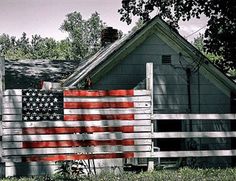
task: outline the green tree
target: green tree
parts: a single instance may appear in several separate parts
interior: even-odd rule
[[[222,57],[220,56],[218,56],[212,53],[207,52],[206,48],[205,47],[204,36],[203,34],[199,34],[199,36],[193,39],[195,40],[192,43],[197,49],[209,59],[212,63],[216,64],[220,64],[220,63],[222,59]]]
[[[29,42],[29,38],[27,38],[27,35],[24,31],[22,34],[22,37],[16,41],[17,49],[18,47],[19,51],[21,51],[25,54],[29,53],[30,46]]]
[[[59,43],[55,40],[52,38],[42,38],[39,34],[38,36],[37,34],[32,36],[31,45],[31,50],[32,58],[35,59],[49,59],[53,60],[54,59],[58,59],[59,57],[58,45]]]
[[[225,71],[236,68],[236,26],[236,5],[235,0],[167,0],[122,0],[122,8],[118,10],[122,16],[120,20],[125,21],[130,24],[132,20],[132,15],[139,16],[145,21],[150,20],[150,14],[154,13],[161,17],[166,21],[173,27],[178,27],[179,20],[188,20],[191,18],[199,18],[202,13],[209,18],[205,35],[205,46],[207,51],[223,58],[217,63],[218,67]]]
[[[105,25],[100,18],[99,14],[95,12],[88,20],[84,20],[79,12],[74,12],[69,14],[68,15],[67,13],[66,18],[60,28],[61,30],[66,32],[69,34],[69,38],[71,42],[72,58],[80,60],[88,56],[89,56],[98,50],[101,46],[100,39],[101,30],[103,29]]]
[[[4,56],[7,51],[11,48],[11,40],[9,36],[10,35],[5,34],[1,34],[3,35],[0,35],[0,52],[1,56]]]
[[[41,45],[42,38],[41,36],[36,34],[37,35],[32,35],[31,44],[31,51],[30,49],[32,56],[32,58],[35,59],[39,59],[40,57],[39,50],[40,52],[41,47],[42,43]]]
[[[69,60],[73,59],[72,54],[72,45],[69,39],[70,38],[65,38],[67,39],[61,40],[59,43],[58,41],[57,45],[58,59],[63,60]]]

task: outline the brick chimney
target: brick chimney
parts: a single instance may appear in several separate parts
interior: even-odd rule
[[[118,30],[116,29],[111,28],[113,27],[108,27],[104,29],[103,29],[101,33],[101,40],[102,46],[105,46],[116,41],[118,38]]]

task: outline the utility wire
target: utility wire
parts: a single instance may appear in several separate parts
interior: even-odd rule
[[[206,27],[208,26],[206,25],[204,26],[192,33],[185,37],[187,38],[195,34]]]

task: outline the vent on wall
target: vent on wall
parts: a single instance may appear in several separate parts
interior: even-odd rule
[[[162,64],[171,64],[171,55],[162,55]]]

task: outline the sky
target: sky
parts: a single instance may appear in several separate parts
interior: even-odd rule
[[[59,28],[63,21],[66,17],[66,14],[76,11],[81,13],[81,14],[84,19],[88,19],[95,11],[99,13],[101,18],[107,25],[117,29],[121,30],[126,33],[133,28],[135,21],[130,25],[128,26],[125,22],[121,22],[120,19],[121,15],[117,12],[121,5],[121,0],[0,0],[0,34],[4,33],[8,34],[12,36],[20,37],[24,31],[26,32],[28,37],[34,34],[38,34],[44,37],[52,37],[58,40],[64,39],[68,36],[67,33],[60,31]],[[200,33],[204,33],[205,27],[200,32],[194,33],[206,25],[206,18],[203,17],[199,20],[193,20],[189,22],[180,22],[180,27],[179,31],[182,36],[186,37],[190,41]]]

